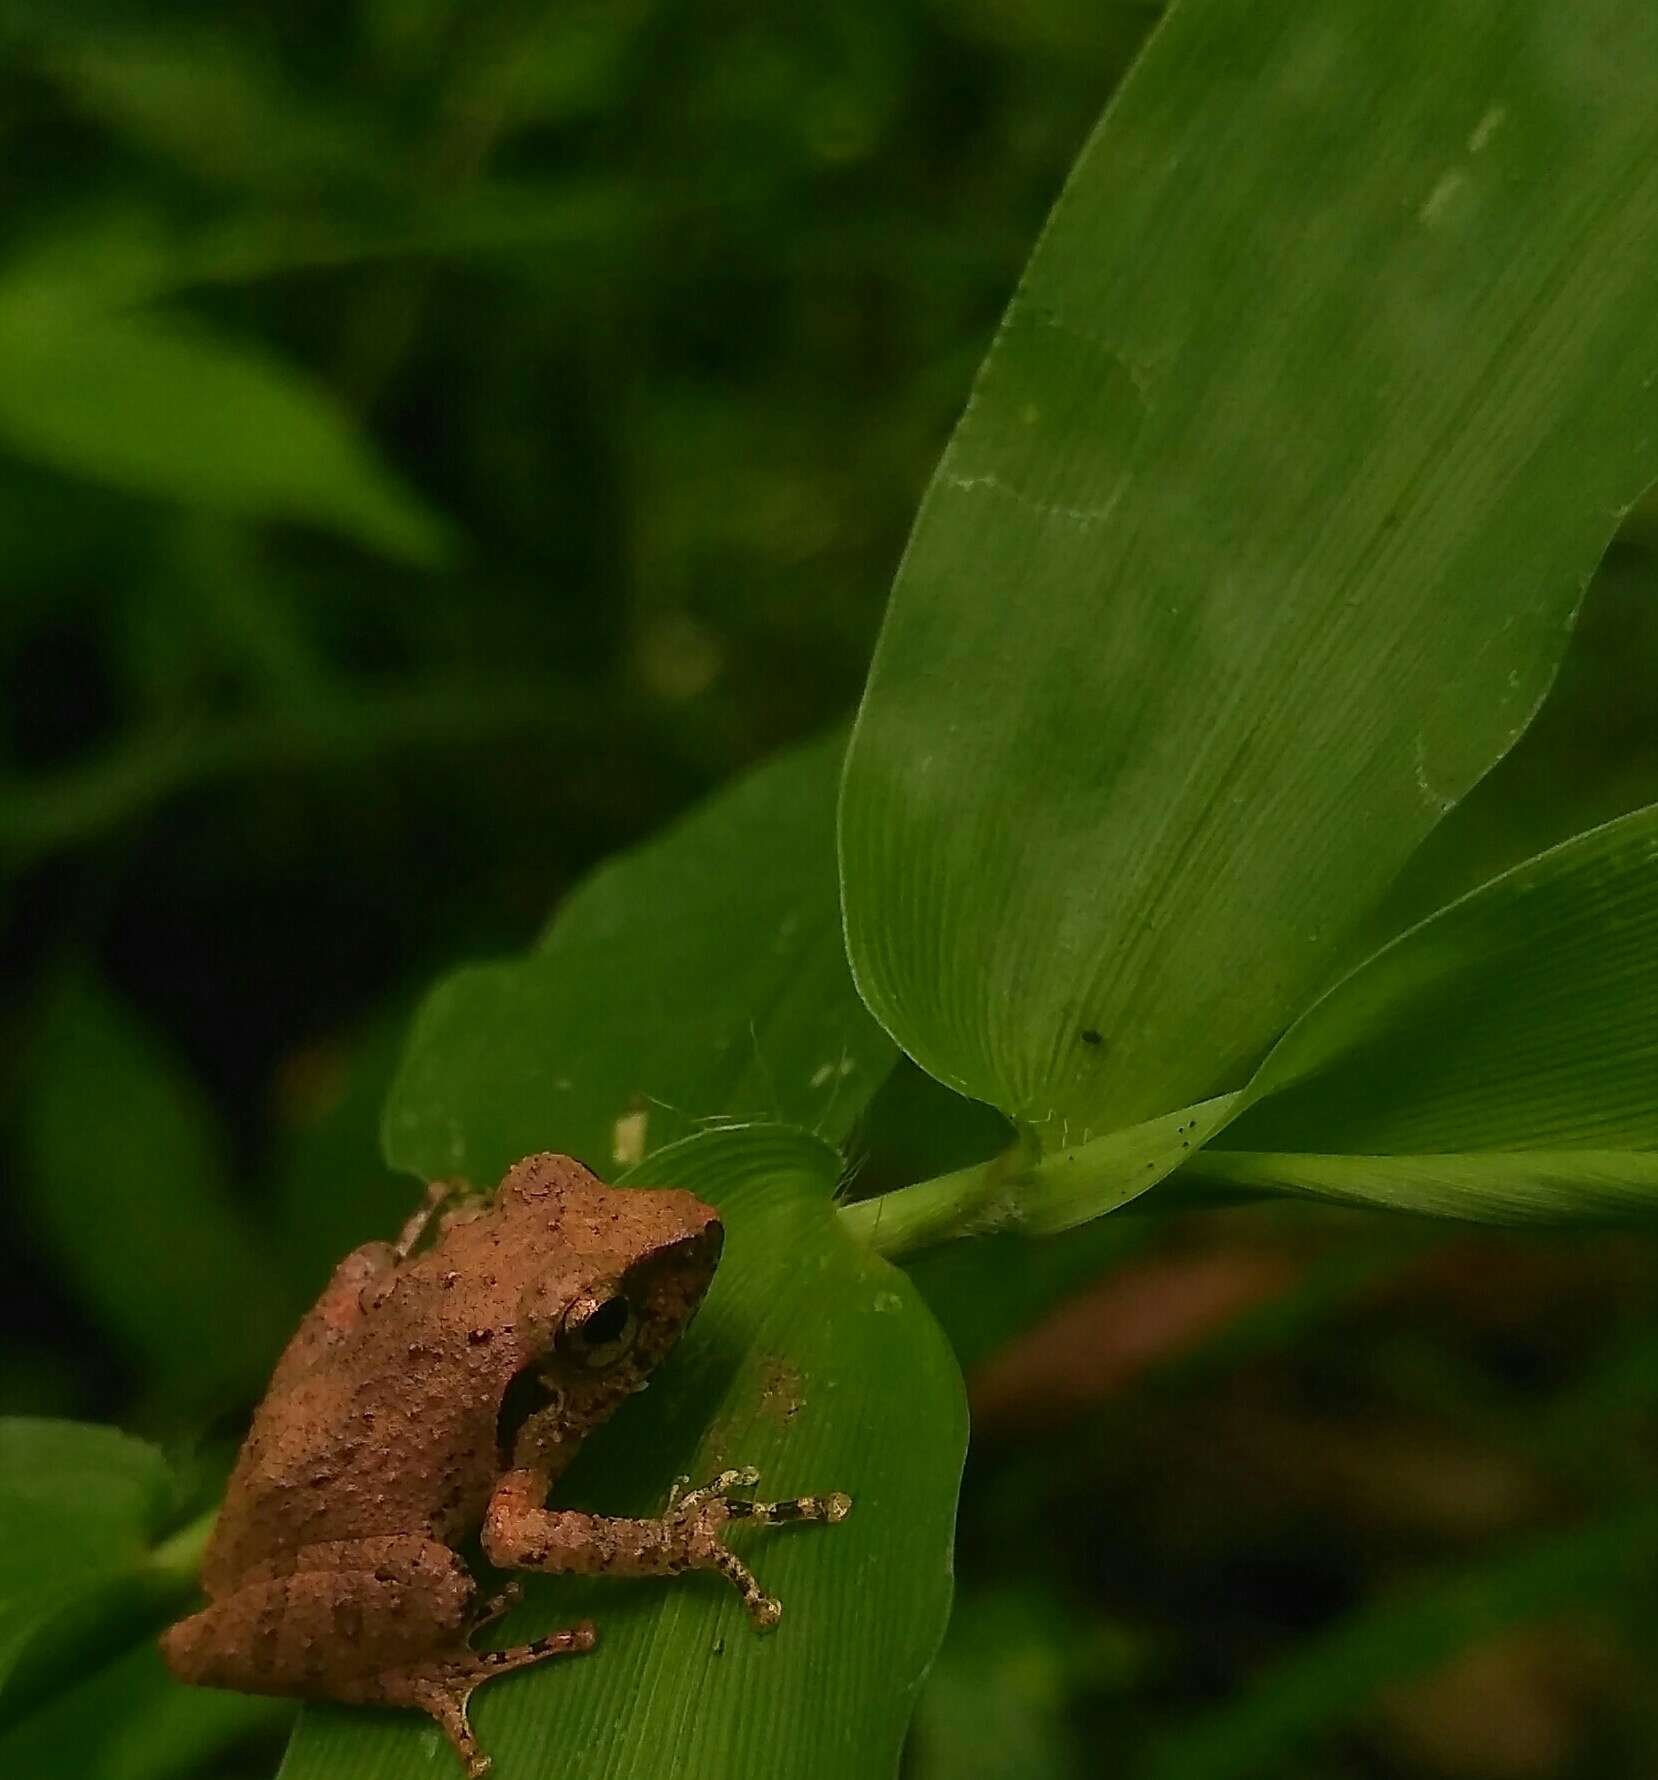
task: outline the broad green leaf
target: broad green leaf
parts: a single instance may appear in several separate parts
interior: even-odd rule
[[[1626,1218],[1651,1213],[1658,1204],[1658,1154],[1631,1150],[1490,1151],[1469,1153],[1367,1154],[1276,1153],[1229,1149],[1205,1151],[1192,1165],[1191,1173],[1202,1180],[1417,1213],[1503,1223],[1558,1222],[1596,1218]]]
[[[894,1774],[910,1710],[948,1616],[955,1501],[967,1430],[960,1376],[945,1340],[907,1279],[845,1235],[828,1200],[840,1166],[838,1153],[807,1133],[776,1127],[741,1127],[701,1134],[654,1155],[629,1181],[687,1187],[721,1208],[728,1247],[704,1311],[649,1389],[588,1445],[558,1496],[566,1504],[617,1513],[657,1513],[671,1478],[749,1462],[759,1467],[765,1494],[847,1488],[855,1508],[843,1525],[755,1533],[742,1550],[786,1608],[777,1632],[757,1638],[725,1585],[695,1575],[666,1583],[540,1581],[499,1635],[503,1643],[591,1614],[600,1629],[595,1653],[484,1687],[473,1720],[502,1780],[557,1773],[561,1780],[732,1780],[764,1773],[819,1780]],[[307,1709],[280,1780],[406,1780],[412,1773],[446,1773],[454,1758],[415,1717]]]
[[[196,325],[151,315],[83,315],[66,319],[27,304],[0,302],[0,442],[22,455],[94,481],[245,518],[303,521],[333,528],[386,555],[427,566],[442,563],[452,547],[449,529],[385,469],[342,411],[300,371],[249,345],[232,343]]]
[[[1638,0],[1480,9],[1212,0],[1168,14],[1071,175],[925,500],[892,599],[845,769],[840,841],[849,944],[858,985],[880,1020],[927,1070],[1037,1129],[1045,1148],[1119,1129],[1232,1087],[1345,958],[1349,934],[1416,846],[1519,736],[1549,684],[1583,586],[1626,509],[1658,471],[1658,319],[1649,276],[1658,237],[1658,16]]]
[[[170,1505],[171,1484],[165,1463],[156,1449],[107,1427],[46,1419],[0,1418],[0,1691],[4,1688],[31,1645],[67,1614],[143,1564],[152,1539]]]
[[[1657,804],[1573,839],[1507,872],[1406,933],[1353,972],[1310,1009],[1273,1050],[1248,1091],[1256,1105],[1228,1131],[1228,1148],[1400,1155],[1478,1151],[1658,1150],[1658,808]],[[1608,1189],[1619,1170],[1602,1159],[1592,1178]],[[1619,1177],[1631,1189],[1652,1177],[1634,1164]],[[1530,1177],[1544,1193],[1549,1170],[1538,1164]],[[1525,1197],[1523,1162],[1514,1189]]]
[[[21,1124],[24,1160],[10,1188],[33,1237],[53,1259],[61,1281],[108,1337],[122,1360],[162,1397],[188,1396],[203,1405],[252,1388],[267,1369],[299,1308],[282,1273],[242,1221],[228,1191],[220,1134],[202,1092],[161,1038],[97,983],[79,978],[67,981],[48,1007],[25,1073]]]
[[[1650,689],[1658,680],[1658,559],[1646,551],[1618,545],[1605,558],[1588,590],[1560,672],[1534,722],[1514,748],[1425,841],[1366,925],[1364,955],[1496,875],[1593,827],[1658,801],[1658,703]]]
[[[1622,1508],[1376,1602],[1253,1678],[1235,1699],[1167,1733],[1154,1744],[1147,1759],[1126,1769],[1132,1780],[1244,1780],[1285,1773],[1287,1760],[1315,1735],[1345,1723],[1388,1685],[1422,1674],[1512,1625],[1546,1618],[1635,1591],[1649,1591],[1658,1561],[1658,1508],[1646,1504]]]
[[[490,1185],[519,1157],[545,1148],[583,1157],[601,1171],[626,1165],[712,1121],[767,1119],[806,1126],[833,1141],[843,1136],[892,1065],[894,1049],[857,999],[846,967],[834,877],[832,800],[843,740],[838,734],[779,758],[718,795],[656,839],[600,868],[560,908],[538,950],[523,960],[461,970],[440,985],[423,1006],[386,1109],[383,1141],[392,1165],[431,1177],[457,1174]]]

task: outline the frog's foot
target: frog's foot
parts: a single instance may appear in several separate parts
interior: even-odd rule
[[[592,1650],[597,1634],[591,1622],[585,1620],[572,1628],[502,1650],[476,1651],[466,1648],[451,1656],[429,1660],[377,1676],[357,1697],[365,1702],[411,1706],[427,1712],[443,1730],[466,1769],[468,1780],[478,1780],[492,1768],[469,1723],[469,1706],[472,1693],[487,1680],[556,1656]],[[473,1629],[499,1616],[516,1598],[516,1588],[510,1588],[490,1602]]]
[[[851,1498],[841,1491],[764,1503],[733,1492],[752,1489],[760,1479],[755,1467],[724,1470],[706,1485],[685,1491],[686,1477],[673,1481],[664,1520],[684,1537],[694,1567],[712,1568],[734,1585],[758,1631],[771,1629],[781,1620],[782,1603],[765,1592],[754,1575],[723,1542],[722,1531],[730,1520],[748,1520],[765,1525],[820,1521],[833,1524],[845,1519],[852,1507]]]
[[[520,1584],[514,1581],[508,1583],[497,1593],[479,1607],[467,1630],[466,1636],[469,1644],[478,1633],[497,1621],[522,1600],[522,1589]]]
[[[759,1483],[759,1472],[754,1466],[723,1471],[707,1484],[691,1490],[683,1489],[690,1479],[682,1476],[671,1485],[666,1511],[668,1517],[695,1513],[716,1500],[723,1503],[727,1519],[750,1519],[763,1524],[781,1524],[798,1521],[840,1522],[851,1512],[851,1496],[841,1491],[763,1503],[735,1495],[734,1491],[751,1489]]]

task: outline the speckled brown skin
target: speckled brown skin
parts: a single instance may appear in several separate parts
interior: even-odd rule
[[[754,1576],[723,1543],[724,1528],[734,1519],[765,1524],[812,1521],[839,1522],[850,1512],[851,1500],[843,1491],[762,1504],[732,1494],[759,1481],[754,1468],[725,1471],[704,1487],[682,1493],[683,1478],[675,1481],[663,1516],[655,1519],[621,1519],[543,1507],[551,1481],[547,1473],[530,1464],[510,1471],[496,1487],[482,1530],[485,1553],[499,1567],[567,1574],[658,1577],[700,1569],[714,1570],[734,1585],[758,1630],[774,1627],[782,1616],[781,1602],[765,1593]]]
[[[449,1189],[437,1187],[394,1244],[370,1244],[347,1257],[283,1354],[241,1452],[202,1571],[209,1606],[164,1634],[162,1652],[181,1679],[251,1691],[419,1707],[439,1719],[474,1777],[489,1768],[465,1721],[468,1694],[490,1676],[594,1643],[590,1624],[503,1652],[473,1652],[467,1638],[508,1603],[476,1604],[476,1585],[452,1547],[480,1527],[496,1481],[518,1454],[498,1451],[498,1424],[509,1384],[530,1372],[550,1399],[515,1438],[550,1484],[590,1432],[642,1383],[695,1315],[716,1267],[723,1234],[714,1212],[686,1192],[609,1189],[572,1159],[540,1154],[515,1165],[488,1206],[450,1211],[434,1244],[417,1256],[412,1249]],[[634,1310],[636,1334],[615,1361],[595,1367],[569,1348],[568,1313],[619,1290]]]

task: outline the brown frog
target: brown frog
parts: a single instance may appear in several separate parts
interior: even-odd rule
[[[589,1433],[646,1380],[695,1315],[717,1266],[724,1234],[715,1213],[688,1192],[609,1188],[568,1157],[540,1154],[515,1164],[488,1205],[462,1204],[441,1217],[438,1238],[416,1255],[422,1232],[456,1188],[439,1183],[393,1244],[371,1243],[347,1256],[282,1355],[240,1455],[202,1569],[207,1606],[163,1635],[163,1655],[182,1680],[249,1691],[421,1708],[438,1720],[473,1778],[490,1767],[467,1722],[469,1694],[485,1679],[595,1644],[591,1622],[507,1649],[474,1651],[469,1639],[516,1600],[515,1585],[485,1603],[455,1546],[481,1530],[484,1554],[499,1568],[644,1577],[712,1568],[734,1584],[758,1629],[775,1625],[782,1609],[722,1541],[728,1521],[840,1521],[851,1506],[842,1492],[766,1504],[739,1495],[757,1480],[753,1470],[727,1471],[699,1490],[675,1484],[660,1519],[616,1519],[546,1508],[547,1493]]]

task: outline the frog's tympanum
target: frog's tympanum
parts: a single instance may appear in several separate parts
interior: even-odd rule
[[[709,1568],[730,1580],[758,1629],[775,1624],[782,1610],[722,1541],[728,1521],[839,1521],[851,1506],[841,1492],[767,1504],[747,1497],[755,1472],[728,1470],[699,1490],[675,1485],[660,1519],[617,1519],[547,1508],[548,1491],[588,1434],[645,1381],[686,1329],[712,1280],[724,1234],[713,1211],[687,1192],[609,1188],[570,1158],[543,1154],[516,1163],[489,1204],[462,1202],[442,1215],[436,1239],[416,1254],[424,1229],[455,1189],[439,1184],[394,1243],[372,1243],[348,1255],[282,1355],[242,1450],[202,1570],[207,1607],[167,1631],[161,1645],[171,1669],[186,1681],[241,1690],[420,1708],[438,1720],[474,1778],[490,1767],[467,1722],[468,1696],[485,1679],[595,1644],[590,1622],[503,1650],[473,1650],[470,1639],[517,1598],[513,1587],[485,1603],[455,1547],[480,1531],[484,1555],[499,1568],[651,1578]]]

